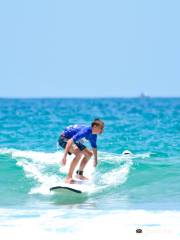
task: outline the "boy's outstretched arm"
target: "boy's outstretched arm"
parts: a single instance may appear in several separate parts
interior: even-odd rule
[[[93,166],[96,167],[98,162],[97,161],[97,148],[93,148],[92,151],[93,149],[94,158],[94,162]]]
[[[62,162],[63,165],[67,164],[66,163],[66,158],[69,151],[73,143],[73,139],[69,139],[67,142],[63,157],[61,162]]]

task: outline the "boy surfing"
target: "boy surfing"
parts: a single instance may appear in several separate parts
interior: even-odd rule
[[[62,164],[65,165],[67,160],[67,154],[72,154],[72,152],[75,156],[72,161],[70,165],[69,171],[66,178],[65,182],[68,183],[74,183],[73,176],[74,169],[75,169],[80,159],[82,158],[79,168],[76,173],[78,178],[84,180],[88,179],[83,175],[83,173],[84,169],[89,159],[93,156],[94,156],[94,162],[93,164],[95,168],[96,166],[98,161],[97,156],[97,145],[96,143],[97,139],[97,135],[102,133],[104,128],[104,123],[103,121],[99,119],[95,119],[91,124],[91,126],[77,125],[73,125],[66,127],[62,133],[61,133],[59,138],[58,140],[59,146],[60,146],[65,149],[63,157],[61,161]],[[85,146],[83,141],[84,139],[89,141],[91,145],[92,149],[92,151],[90,150]]]

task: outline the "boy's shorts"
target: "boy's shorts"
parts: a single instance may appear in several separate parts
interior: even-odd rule
[[[66,138],[62,135],[61,134],[58,140],[58,142],[59,146],[61,146],[64,150],[66,147],[67,141],[70,139]],[[86,146],[79,142],[74,142],[74,144],[78,147],[80,151],[83,151],[86,147]],[[70,155],[73,153],[69,152],[67,153]]]

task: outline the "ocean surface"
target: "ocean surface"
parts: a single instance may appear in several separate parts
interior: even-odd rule
[[[49,239],[92,239],[97,238],[108,239],[114,235],[114,239],[173,239],[180,239],[180,232],[178,223],[180,222],[180,98],[109,98],[81,99],[0,99],[0,228],[1,236],[8,239],[14,234],[20,239],[40,238]],[[98,137],[98,165],[95,170],[90,159],[84,173],[90,177],[92,186],[85,197],[78,197],[64,198],[60,195],[54,195],[48,189],[64,181],[72,157],[69,157],[66,168],[60,165],[63,151],[57,148],[57,140],[60,133],[66,126],[74,124],[83,124],[90,125],[92,120],[98,117],[105,121],[104,133]],[[128,149],[132,154],[128,156],[121,154]],[[137,228],[143,229],[143,233],[136,233]]]

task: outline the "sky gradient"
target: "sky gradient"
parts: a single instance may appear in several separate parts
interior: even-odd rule
[[[154,0],[149,1],[141,0],[114,1],[96,0],[87,1],[83,0],[35,0],[8,0],[0,2],[0,28],[1,32],[0,45],[0,97],[134,97],[144,93],[150,96],[159,96],[180,97],[180,33],[179,29],[180,17],[179,11],[180,7],[180,1]]]

